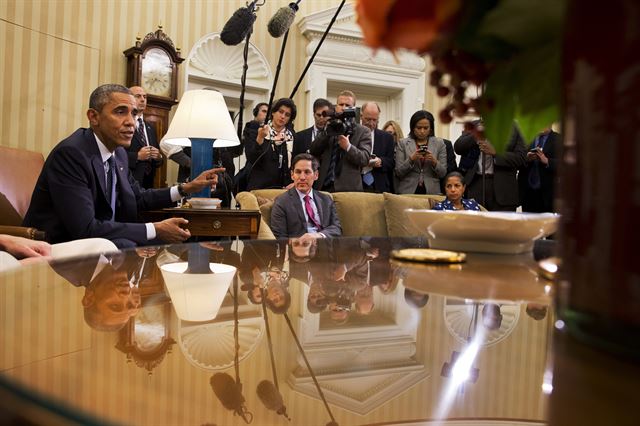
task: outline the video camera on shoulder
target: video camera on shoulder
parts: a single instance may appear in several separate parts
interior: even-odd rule
[[[322,116],[329,117],[326,126],[326,131],[328,136],[337,136],[341,135],[350,136],[353,134],[356,124],[356,108],[345,108],[342,112],[338,113],[334,110],[324,111]]]

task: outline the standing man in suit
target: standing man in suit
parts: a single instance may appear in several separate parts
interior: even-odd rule
[[[155,129],[150,125],[144,121],[143,113],[146,108],[147,100],[147,95],[143,88],[139,86],[133,86],[130,89],[136,101],[138,112],[134,135],[131,144],[127,150],[129,162],[129,168],[134,178],[142,187],[147,189],[153,187],[155,174],[155,170],[162,165],[163,158],[160,152]]]
[[[276,238],[295,238],[310,239],[333,237],[337,237],[342,234],[341,225],[338,218],[334,202],[330,196],[313,190],[313,184],[318,178],[318,171],[319,165],[317,159],[311,155],[303,153],[296,156],[292,161],[291,176],[293,183],[293,188],[275,198],[271,216],[271,228]]]
[[[374,102],[367,102],[362,105],[361,110],[361,119],[362,125],[370,129],[372,138],[372,154],[368,166],[362,169],[362,173],[363,187],[365,191],[378,193],[387,192],[391,192],[391,185],[395,163],[394,157],[395,145],[393,138],[389,133],[382,131],[377,128],[379,122],[380,110],[379,106]]]
[[[313,113],[314,125],[295,134],[294,137],[292,153],[292,158],[301,153],[308,153],[312,142],[320,133],[324,131],[328,118],[326,114],[333,106],[329,101],[323,98],[319,98],[314,101],[313,108]]]
[[[353,191],[363,192],[361,169],[369,164],[371,149],[371,133],[369,129],[359,124],[354,124],[353,133],[349,136],[342,135],[336,136],[329,136],[326,131],[318,135],[309,148],[309,153],[319,159],[320,163],[319,176],[313,188],[330,192]],[[355,93],[345,90],[339,94],[335,109],[336,113],[342,113],[345,109],[354,107],[356,102]]]
[[[560,139],[560,135],[549,128],[542,131],[532,142],[526,155],[526,166],[520,170],[518,177],[520,193],[520,200],[523,212],[553,212],[554,189],[557,163],[556,152],[556,145]],[[522,139],[520,134],[518,132],[518,137]]]
[[[498,155],[492,144],[486,139],[475,138],[474,132],[463,133],[454,144],[455,151],[461,156],[460,163],[460,168],[465,177],[464,181],[467,187],[467,198],[473,198],[484,206],[488,211],[515,211],[519,204],[518,193],[518,184],[516,180],[516,171],[525,165],[526,151],[524,143],[517,136],[515,128],[505,153]],[[484,176],[484,192],[483,189],[483,174]]]
[[[169,207],[183,196],[210,186],[214,189],[218,180],[216,173],[225,169],[213,169],[204,172],[192,181],[169,188],[142,190],[129,171],[126,148],[130,146],[135,130],[135,118],[137,114],[137,104],[130,90],[124,86],[113,84],[105,84],[95,89],[90,97],[87,115],[90,125],[88,129],[80,128],[56,146],[49,155],[36,184],[23,224],[43,229],[50,244],[85,238],[101,237],[112,241],[120,248],[163,243],[179,243],[190,237],[190,232],[185,228],[188,221],[182,218],[172,218],[153,223],[138,223],[139,211]]]

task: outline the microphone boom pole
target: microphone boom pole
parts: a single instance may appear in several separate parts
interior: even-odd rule
[[[248,57],[249,41],[253,30],[250,30],[247,35],[245,40],[245,44],[243,52],[243,71],[241,79],[241,89],[240,96],[239,100],[240,104],[238,115],[238,127],[237,132],[239,140],[243,141],[242,140],[243,115],[244,107],[244,100],[246,89],[246,78],[248,67]]]
[[[303,0],[298,0],[294,3],[290,3],[289,6],[279,9],[269,22],[268,26],[268,30],[271,35],[277,38],[281,35],[283,30],[286,29],[280,51],[279,58],[269,100],[267,114],[270,114],[271,109],[281,69],[281,65],[284,57],[285,48],[287,43],[289,33],[289,29],[295,17],[295,13],[299,10],[298,4]]]
[[[287,43],[289,31],[288,29],[284,35],[278,62],[275,75],[274,80],[271,91],[268,106],[267,113],[269,116],[271,109],[279,76],[284,55],[285,47]]]
[[[341,10],[344,5],[346,0],[342,0],[337,10],[324,33],[312,55],[306,65],[301,75],[289,97],[291,100],[294,97],[301,83],[314,59],[333,25],[335,22]]]

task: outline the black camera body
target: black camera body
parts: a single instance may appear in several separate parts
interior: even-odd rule
[[[353,134],[356,124],[356,108],[345,108],[342,112],[338,113],[332,110],[323,112],[323,116],[329,117],[326,126],[326,131],[328,136],[337,136],[342,135],[349,136]]]
[[[423,144],[425,145],[419,145],[418,151],[421,153],[426,153],[428,152],[428,148],[427,144]]]

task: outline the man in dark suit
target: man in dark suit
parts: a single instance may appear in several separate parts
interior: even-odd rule
[[[127,150],[129,162],[129,168],[135,180],[144,188],[152,188],[154,184],[155,170],[162,165],[163,159],[159,149],[155,128],[144,121],[143,113],[146,108],[147,99],[147,95],[143,88],[139,86],[134,86],[129,89],[133,94],[137,104],[138,112],[134,135],[131,144]]]
[[[23,224],[45,230],[47,240],[53,244],[83,238],[100,237],[111,240],[120,248],[164,242],[171,243],[181,242],[190,237],[186,219],[174,218],[154,223],[137,223],[139,211],[143,210],[169,207],[180,198],[208,186],[215,187],[217,180],[216,173],[224,169],[207,170],[191,182],[169,188],[145,190],[141,188],[129,172],[126,148],[130,145],[135,130],[136,102],[129,89],[121,85],[107,84],[96,88],[91,95],[87,114],[90,124],[90,129],[81,128],[57,145],[50,153],[36,184]]]
[[[498,154],[493,146],[488,140],[477,138],[473,132],[467,132],[460,136],[454,145],[454,149],[461,157],[460,168],[465,177],[465,183],[467,187],[467,198],[473,198],[484,206],[488,211],[515,211],[519,204],[518,193],[518,185],[516,179],[516,171],[525,165],[526,149],[522,141],[517,138],[515,128],[505,153]],[[484,192],[483,189],[483,173],[484,175]]]
[[[301,153],[308,153],[312,142],[320,132],[324,131],[328,118],[326,114],[333,106],[329,101],[323,98],[319,98],[314,101],[313,108],[313,113],[314,125],[295,134],[294,137],[292,152],[292,158]]]
[[[526,157],[526,166],[521,169],[518,177],[520,193],[520,200],[523,212],[553,212],[554,189],[557,163],[556,148],[560,140],[560,135],[549,128],[542,131],[530,145]],[[518,132],[518,137],[521,137]]]
[[[378,193],[387,192],[391,192],[391,184],[393,177],[393,173],[395,166],[394,152],[395,144],[393,138],[389,133],[382,131],[377,128],[380,114],[380,107],[374,102],[367,102],[362,105],[361,112],[361,119],[362,125],[370,129],[372,136],[372,154],[368,166],[362,169],[363,187],[365,191]]]
[[[371,149],[371,133],[369,129],[359,124],[355,124],[353,134],[349,136],[342,135],[336,136],[330,136],[324,131],[313,140],[308,152],[320,160],[319,178],[314,185],[314,189],[331,192],[350,191],[363,192],[361,169],[369,164]],[[339,94],[335,109],[336,113],[341,113],[347,108],[354,108],[356,100],[355,95],[352,91],[345,90]]]
[[[293,187],[276,198],[273,205],[271,217],[271,228],[276,238],[319,238],[336,237],[342,234],[341,226],[334,203],[330,196],[321,193],[312,189],[313,184],[318,178],[318,160],[311,155],[302,153],[293,158],[291,170],[291,177],[293,181]]]

